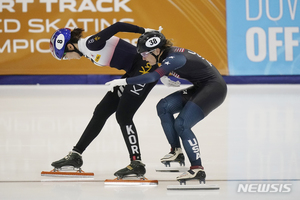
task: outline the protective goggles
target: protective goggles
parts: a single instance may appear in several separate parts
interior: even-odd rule
[[[154,49],[148,52],[146,52],[140,53],[142,57],[146,57],[147,56],[152,52],[156,49]]]

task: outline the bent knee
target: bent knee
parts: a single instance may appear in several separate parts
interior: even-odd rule
[[[122,126],[123,125],[131,124],[133,120],[132,121],[133,117],[133,116],[128,113],[120,112],[117,111],[115,114],[116,120],[118,124]]]
[[[174,127],[177,133],[181,138],[182,136],[182,135],[186,129],[188,129],[190,128],[185,125],[185,121],[182,117],[178,117],[176,119],[175,118]]]
[[[164,99],[162,99],[157,103],[156,108],[158,116],[164,115],[167,111],[168,104],[166,100]]]

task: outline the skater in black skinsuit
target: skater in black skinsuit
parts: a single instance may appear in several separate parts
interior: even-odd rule
[[[183,156],[179,138],[181,140],[188,157],[191,164],[190,170],[177,177],[177,181],[183,181],[191,179],[199,179],[200,181],[205,181],[206,174],[205,174],[200,155],[199,144],[197,139],[191,128],[200,121],[206,117],[209,113],[222,104],[227,94],[227,87],[224,80],[216,68],[208,61],[193,51],[184,48],[174,47],[171,41],[166,39],[164,35],[156,31],[144,33],[138,40],[138,52],[153,66],[161,62],[161,66],[153,72],[140,76],[114,80],[107,83],[111,88],[117,85],[126,85],[148,83],[155,82],[161,77],[170,73],[175,77],[185,79],[189,81],[193,84],[191,87],[175,92],[160,100],[157,106],[157,113],[161,120],[162,126],[171,148],[171,152],[163,157],[160,161],[164,162],[179,161],[183,162]],[[174,116],[177,112],[179,114],[175,119]]]
[[[96,34],[86,38],[82,38],[83,29],[77,28],[72,31],[66,28],[57,30],[51,37],[50,48],[53,56],[58,59],[80,59],[82,55],[89,59],[95,64],[101,66],[110,66],[114,68],[126,70],[126,72],[122,77],[124,78],[136,76],[154,71],[159,66],[155,65],[151,65],[138,54],[137,55],[136,47],[113,35],[119,32],[124,32],[143,33],[152,29],[148,29],[125,23],[118,22]],[[78,142],[70,153],[62,159],[52,163],[52,167],[61,168],[65,166],[72,166],[79,169],[83,163],[81,155],[92,141],[96,138],[102,129],[107,119],[114,113],[116,113],[116,118],[122,132],[130,157],[131,162],[129,166],[116,172],[115,175],[121,177],[128,174],[135,174],[141,176],[145,174],[145,166],[141,161],[141,155],[136,128],[132,119],[134,115],[156,83],[156,81],[143,85],[132,85],[116,87],[112,92],[108,92],[96,107],[90,121]]]

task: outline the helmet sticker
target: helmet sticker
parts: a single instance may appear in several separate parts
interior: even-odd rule
[[[56,40],[56,45],[55,45],[58,50],[62,49],[64,45],[65,39],[65,38],[63,34],[59,34]]]
[[[154,37],[150,38],[146,41],[145,46],[148,47],[154,47],[158,45],[160,43],[161,39],[158,37]]]

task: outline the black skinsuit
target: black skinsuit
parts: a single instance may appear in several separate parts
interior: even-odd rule
[[[76,146],[72,149],[82,154],[88,146],[98,135],[102,129],[107,119],[115,112],[117,121],[120,126],[131,160],[141,160],[141,154],[138,139],[137,131],[132,119],[134,115],[156,83],[156,81],[148,84],[140,84],[115,87],[113,92],[108,92],[96,107],[92,117]],[[127,32],[144,33],[144,28],[129,24],[118,22],[96,34],[80,41],[79,50],[88,58],[98,65],[102,65],[97,58],[105,56],[104,54],[111,53],[111,59],[109,65],[114,68],[123,69],[127,72],[123,76],[123,78],[131,77],[141,75],[155,70],[158,66],[152,66],[142,59],[140,55],[136,53],[136,47],[114,36],[112,36],[118,32]],[[105,49],[107,45],[112,39],[115,44],[114,51],[106,52]]]

